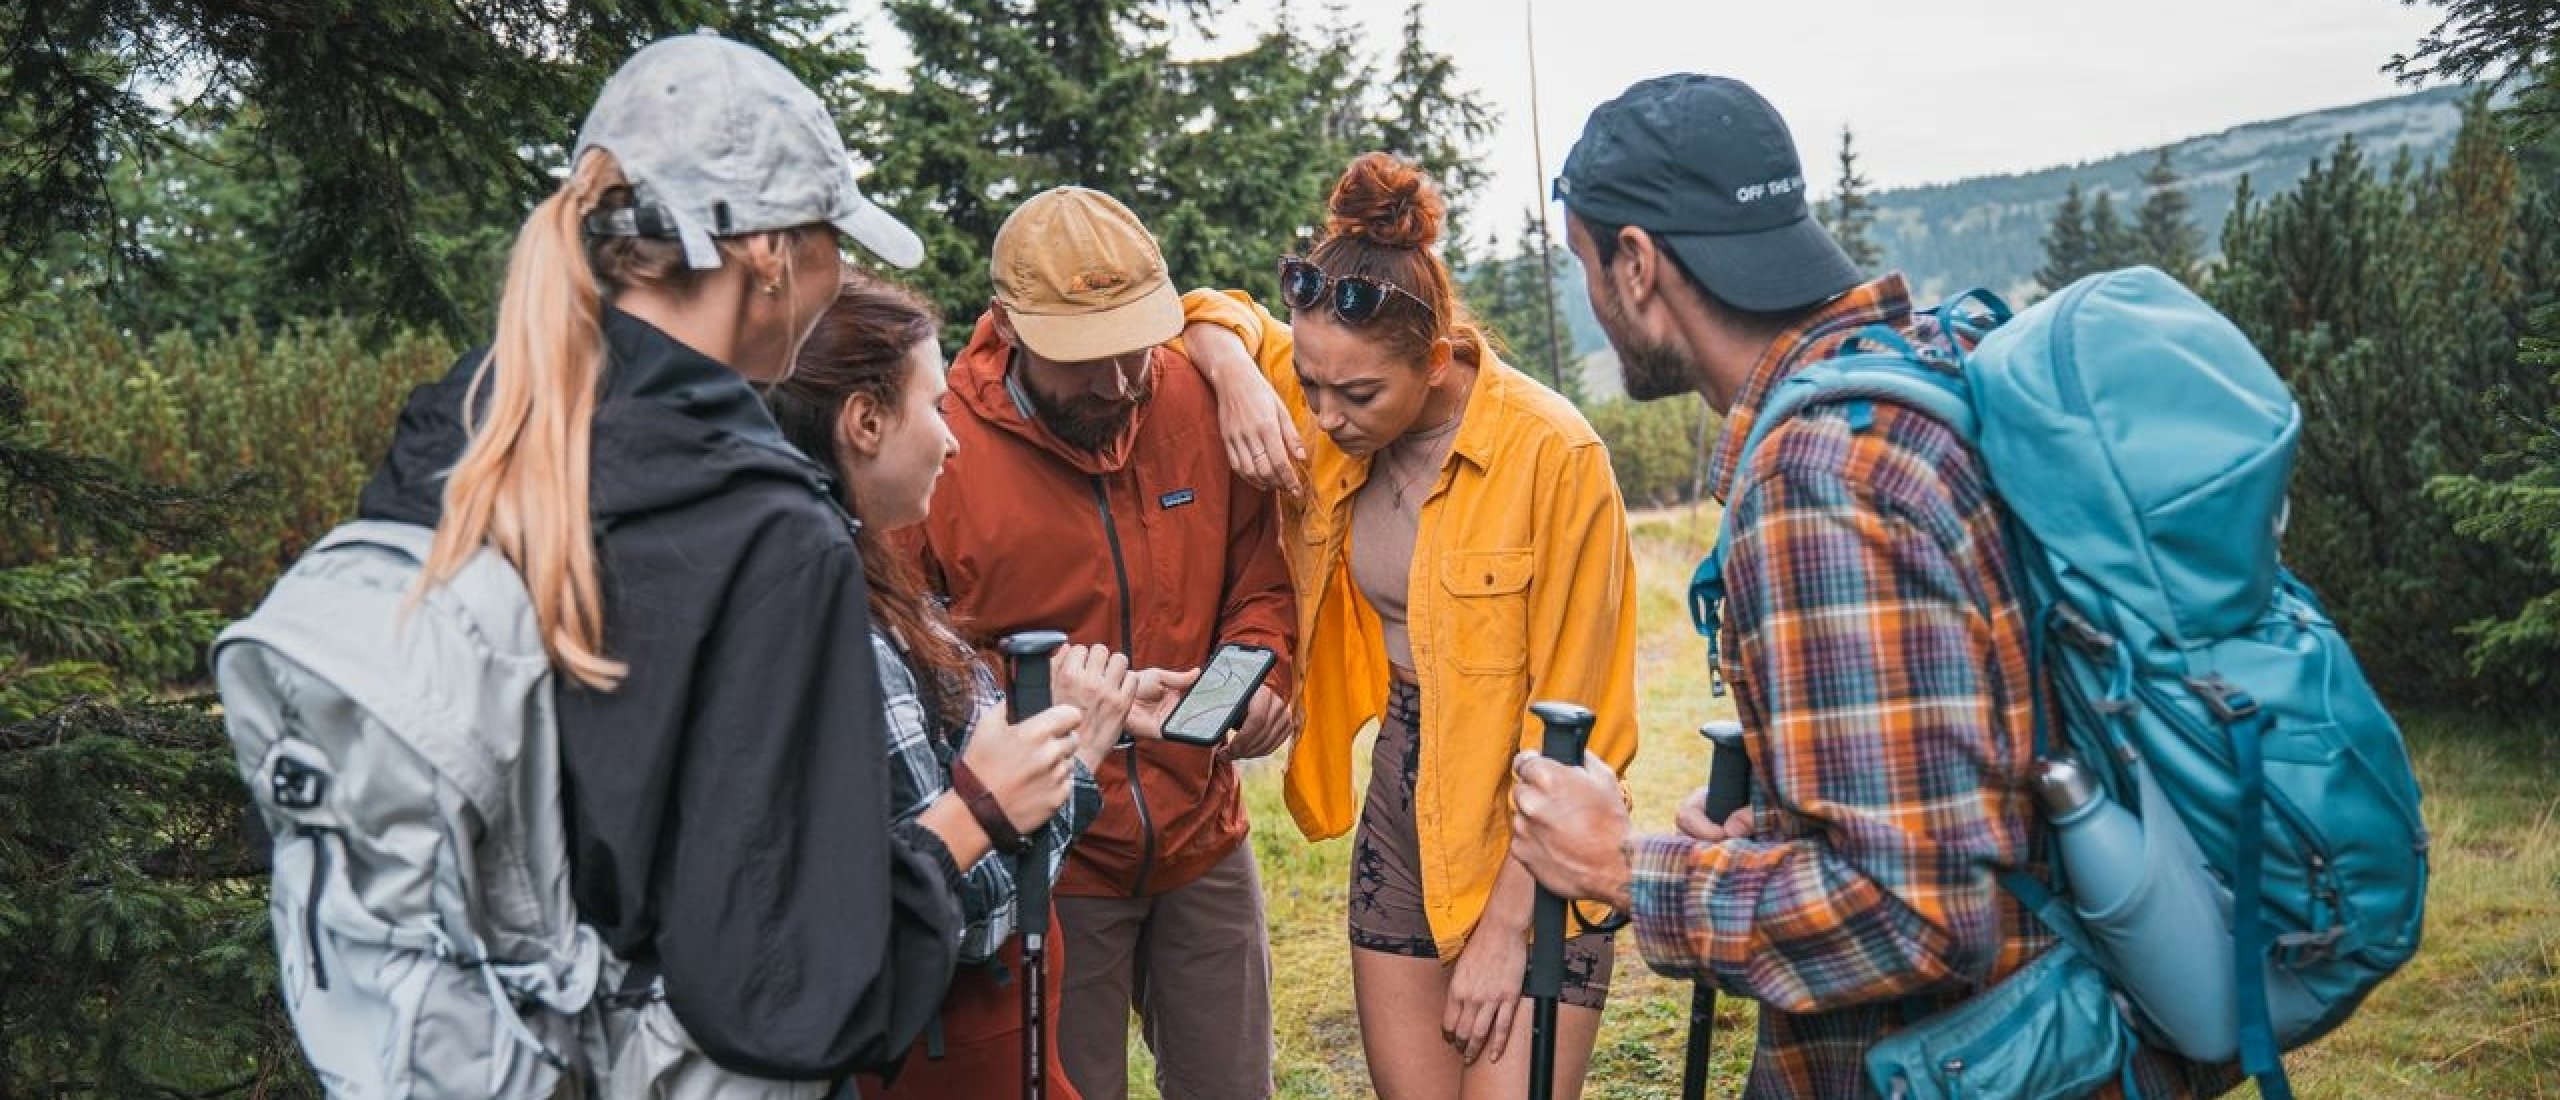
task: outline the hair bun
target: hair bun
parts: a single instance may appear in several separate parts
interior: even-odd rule
[[[1387,152],[1371,152],[1355,157],[1328,197],[1328,236],[1358,236],[1385,247],[1426,250],[1439,238],[1445,214],[1445,202],[1436,187],[1413,165]]]

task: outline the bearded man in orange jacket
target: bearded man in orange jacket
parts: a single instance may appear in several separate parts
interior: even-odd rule
[[[919,538],[925,574],[981,648],[1015,630],[1054,629],[1128,654],[1134,667],[1199,668],[1222,642],[1267,646],[1281,657],[1237,730],[1216,749],[1156,741],[1125,745],[1099,773],[1105,808],[1075,846],[1055,892],[1066,970],[1058,1045],[1070,1080],[1087,1100],[1125,1097],[1127,1020],[1137,1010],[1166,1100],[1267,1097],[1273,1092],[1268,945],[1261,896],[1234,760],[1265,756],[1286,744],[1297,724],[1289,705],[1295,613],[1275,497],[1232,474],[1219,437],[1216,396],[1179,347],[1185,312],[1154,238],[1124,206],[1098,191],[1064,186],[1032,197],[1004,223],[992,251],[993,303],[950,368],[946,415],[960,448],[947,465]]]

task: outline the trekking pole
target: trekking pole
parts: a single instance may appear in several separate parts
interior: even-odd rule
[[[1047,829],[1034,830],[1015,862],[1017,930],[1021,937],[1024,1099],[1045,1100],[1045,960],[1050,906],[1049,853],[1040,839]],[[1005,636],[998,645],[1010,664],[1009,720],[1019,723],[1046,710],[1051,706],[1050,656],[1067,641],[1066,634],[1054,631],[1030,631]]]
[[[1529,1095],[1533,1100],[1548,1100],[1552,1096],[1557,1022],[1557,1006],[1562,987],[1566,901],[1542,886],[1536,890],[1533,913],[1533,939],[1527,990],[1534,1004]],[[1544,724],[1542,755],[1568,767],[1582,766],[1585,744],[1595,721],[1594,713],[1581,705],[1562,702],[1534,702],[1529,708]]]
[[[1713,744],[1707,795],[1703,811],[1711,822],[1720,825],[1750,801],[1751,771],[1739,722],[1717,721],[1701,726],[1700,733]],[[1703,1100],[1706,1091],[1717,994],[1711,981],[1700,981],[1694,984],[1681,1097],[1685,1100]]]

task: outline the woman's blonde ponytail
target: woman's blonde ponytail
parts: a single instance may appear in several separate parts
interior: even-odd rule
[[[603,653],[604,625],[589,500],[591,423],[604,370],[601,288],[584,246],[581,220],[624,180],[609,153],[591,149],[560,189],[534,209],[512,248],[491,351],[478,368],[465,401],[470,440],[446,485],[441,519],[420,590],[452,578],[484,542],[493,545],[514,565],[529,590],[539,626],[555,667],[589,688],[608,691],[618,686],[628,667]]]

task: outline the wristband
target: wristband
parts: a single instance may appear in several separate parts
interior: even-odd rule
[[[1007,854],[1018,853],[1025,846],[1025,839],[1009,820],[995,796],[968,767],[963,758],[954,757],[951,768],[952,790],[962,798],[972,817],[986,834],[992,847]]]
[[[1579,931],[1573,935],[1602,934],[1612,934],[1628,926],[1632,920],[1631,913],[1613,908],[1605,919],[1597,922],[1590,921],[1584,916],[1581,901],[1568,904],[1568,911]]]

